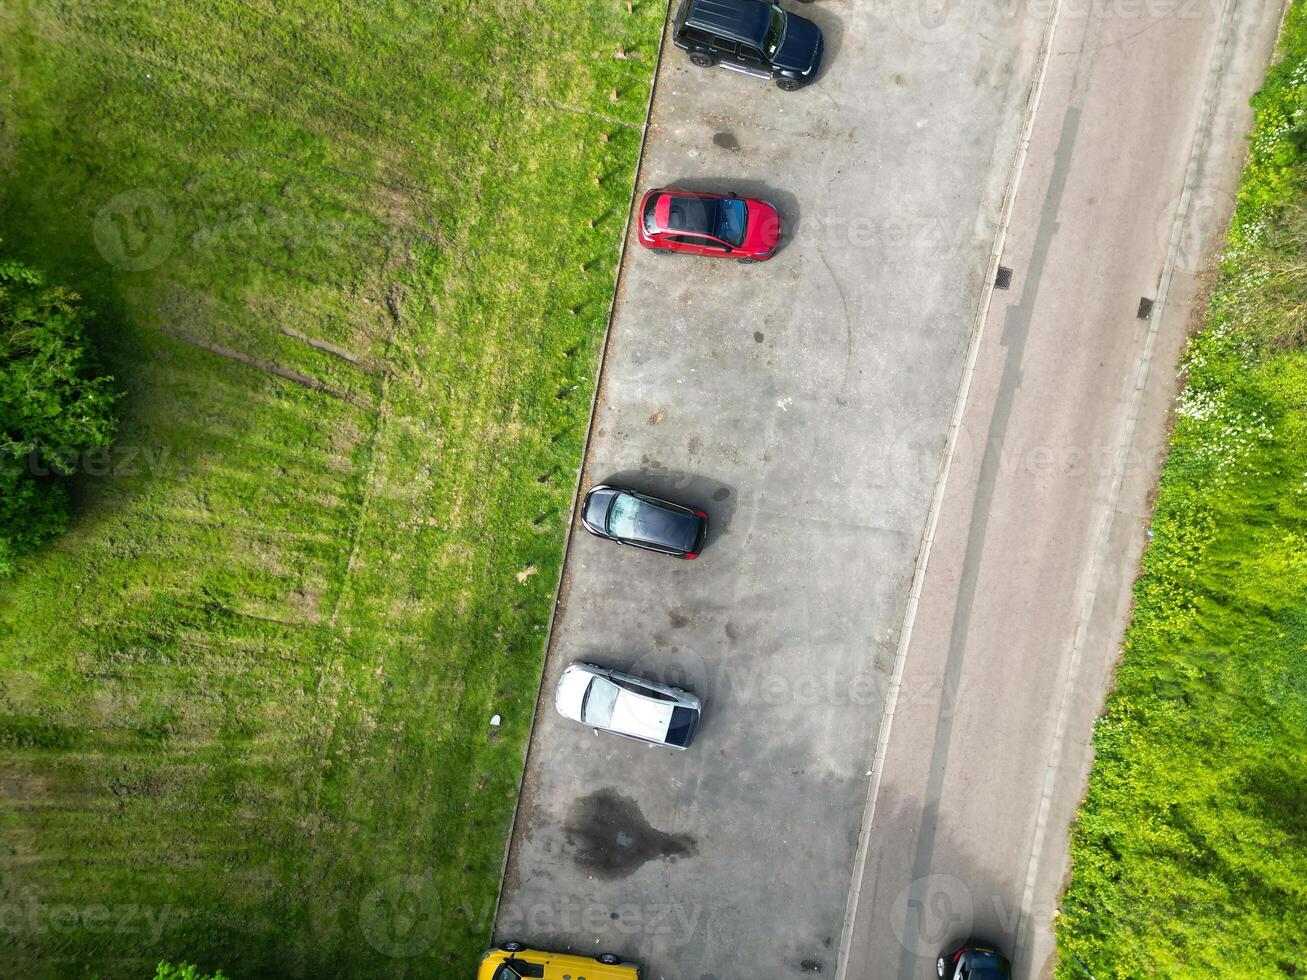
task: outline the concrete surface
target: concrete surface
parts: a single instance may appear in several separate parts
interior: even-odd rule
[[[979,32],[932,20],[914,7],[825,0],[802,8],[827,34],[826,64],[817,84],[793,95],[734,72],[697,69],[669,46],[659,76],[640,188],[675,184],[767,196],[782,210],[787,242],[773,262],[756,266],[628,250],[594,426],[585,484],[624,481],[707,509],[713,530],[702,558],[690,564],[624,549],[574,531],[495,934],[561,949],[616,952],[645,962],[648,977],[725,978],[833,975],[868,785],[868,769],[913,574],[1028,98],[1044,22],[1040,16],[998,17]],[[555,715],[551,692],[562,667],[578,658],[677,681],[705,698],[705,719],[693,750],[682,755],[594,734]],[[900,693],[930,703],[933,688]]]
[[[1197,304],[1201,272],[1229,213],[1248,123],[1247,99],[1260,83],[1280,14],[1275,0],[1220,0],[1214,3],[1063,4],[1001,262],[1015,271],[1011,291],[994,293],[981,340],[902,670],[903,690],[936,692],[896,706],[851,901],[841,977],[928,977],[943,946],[977,934],[1013,952],[1017,977],[1046,976],[1053,966],[1052,919],[1067,864],[1067,834],[1091,761],[1090,739],[1118,651],[1162,453],[1177,359]],[[1136,318],[1141,296],[1159,300],[1149,321]]]

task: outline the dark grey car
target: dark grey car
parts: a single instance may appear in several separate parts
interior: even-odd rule
[[[587,493],[581,511],[582,524],[590,533],[621,543],[686,559],[696,559],[706,538],[708,517],[705,512],[626,489],[599,484]]]
[[[991,945],[973,940],[968,940],[957,948],[938,957],[936,967],[937,975],[945,980],[1010,980],[1011,968],[1009,961]]]

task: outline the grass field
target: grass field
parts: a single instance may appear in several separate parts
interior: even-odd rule
[[[466,977],[490,927],[586,421],[665,7],[655,0],[420,2],[413,0],[9,0],[0,7],[0,229],[5,250],[84,294],[110,369],[128,394],[116,450],[82,466],[73,529],[0,586],[0,971],[14,977],[148,976],[159,959],[189,959],[232,976]]]
[[[1204,331],[1190,343],[1173,436],[1117,683],[1095,737],[1096,760],[1072,841],[1072,875],[1057,923],[1061,977],[1134,978],[1150,976],[1258,978],[1301,974],[1307,945],[1307,0],[1292,0],[1277,61],[1255,102],[1256,122],[1228,244],[1212,293]]]

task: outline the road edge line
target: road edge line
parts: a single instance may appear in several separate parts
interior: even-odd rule
[[[1238,0],[1224,0],[1222,20],[1209,67],[1197,126],[1158,286],[1155,308],[1136,372],[1130,407],[1123,428],[1111,484],[1093,553],[1065,682],[1059,704],[1053,739],[1049,749],[1019,913],[1013,955],[1020,955],[1028,938],[1030,914],[1054,792],[1061,767],[1069,705],[1078,676],[1101,581],[1105,557],[1115,522],[1140,412],[1140,407],[1152,364],[1157,339],[1165,316],[1165,304],[1175,269],[1201,162],[1205,159],[1215,117]]]
[[[626,270],[630,229],[645,159],[655,99],[661,74],[668,35],[672,0],[667,0],[648,94],[640,142],[620,245],[611,302],[597,361],[593,392],[587,418],[584,443],[577,468],[562,547],[563,559],[555,588],[549,621],[543,641],[543,652],[537,684],[537,696],[530,722],[530,730],[523,753],[512,818],[506,836],[494,908],[490,918],[488,943],[492,944],[502,902],[507,871],[517,831],[522,798],[536,733],[537,722],[545,696],[543,685],[554,643],[555,630],[559,617],[559,607],[571,557],[571,542],[580,492],[592,448],[597,410],[601,397],[613,326],[620,306]]]
[[[1063,1],[1053,0],[1045,26],[1020,138],[1011,162],[1011,173],[987,267],[987,273],[973,325],[964,371],[959,385],[944,452],[934,490],[901,629],[875,748],[838,952],[835,980],[848,980],[849,958],[867,865],[870,836],[896,706],[917,611],[945,493],[994,292],[994,282],[1024,169],[1051,57],[1052,45]]]

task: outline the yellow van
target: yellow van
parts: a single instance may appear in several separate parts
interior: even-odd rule
[[[624,962],[614,954],[603,954],[598,957],[538,951],[525,949],[520,943],[508,942],[484,955],[477,974],[477,980],[640,980],[640,970],[635,964]]]

